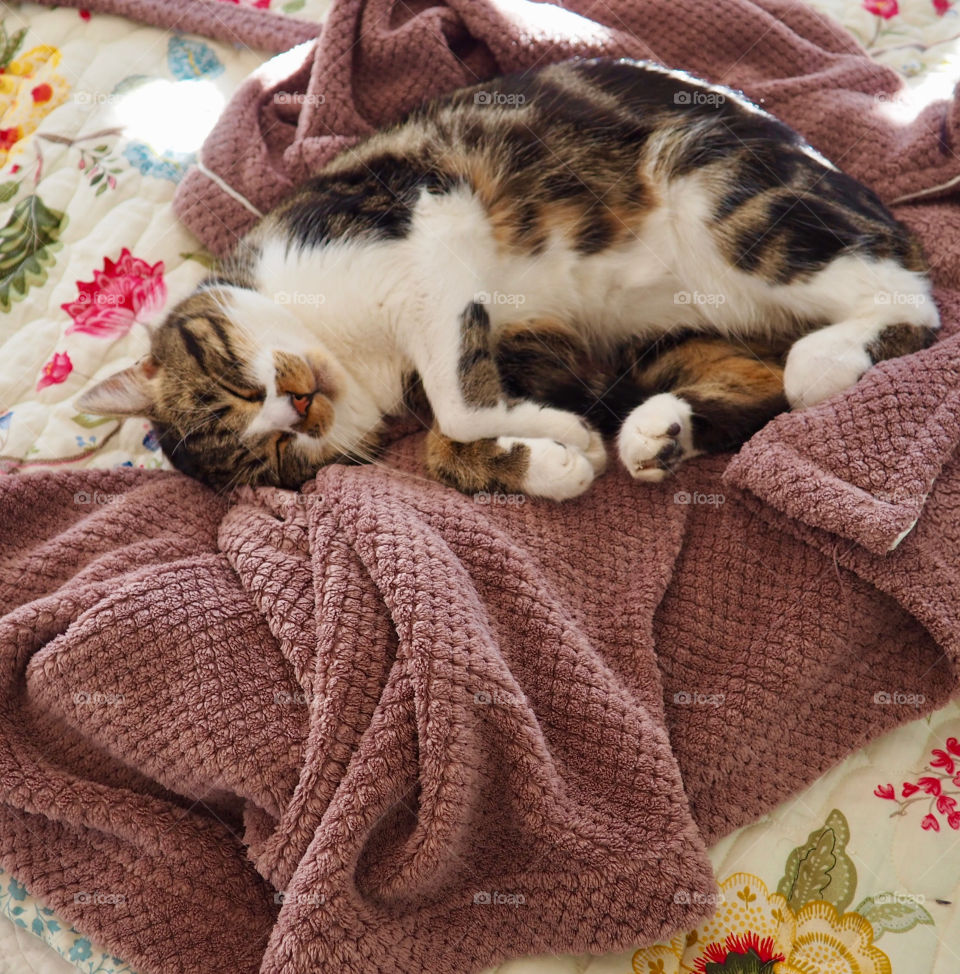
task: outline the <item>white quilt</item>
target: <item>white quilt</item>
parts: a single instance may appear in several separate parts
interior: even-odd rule
[[[170,204],[177,181],[238,82],[264,59],[259,53],[73,10],[0,5],[0,406],[0,471],[69,466],[166,465],[146,422],[84,416],[73,402],[94,381],[136,360],[146,349],[145,325],[205,274],[208,257],[172,216]],[[952,704],[934,716],[907,726],[857,753],[770,816],[722,841],[712,853],[721,887],[715,919],[668,944],[615,956],[519,960],[498,968],[504,974],[689,974],[875,974],[958,974],[960,959],[960,706]],[[949,92],[960,73],[960,17],[948,0],[816,0],[815,5],[846,23],[878,59],[901,70],[913,92],[904,112]],[[0,869],[0,974],[53,974],[78,968],[88,974],[127,974],[131,969],[59,919]],[[272,0],[273,10],[320,20],[330,0]]]

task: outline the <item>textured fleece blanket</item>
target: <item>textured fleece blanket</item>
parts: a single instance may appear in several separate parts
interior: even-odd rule
[[[934,261],[946,337],[926,352],[874,368],[850,393],[767,426],[735,459],[696,460],[665,486],[637,485],[617,470],[566,505],[457,494],[418,476],[418,438],[398,442],[384,467],[327,468],[302,495],[265,490],[223,499],[179,475],[126,471],[8,477],[0,490],[0,861],[67,918],[146,972],[469,971],[523,953],[620,950],[694,925],[712,907],[707,844],[768,809],[872,736],[943,703],[956,687],[960,596],[960,425],[958,219],[948,204],[922,204],[899,211],[923,234]],[[834,50],[851,71],[856,49],[824,21],[790,8],[763,41],[800,70],[768,84],[814,93],[830,82],[818,67]],[[940,105],[896,136],[919,168],[946,170],[952,105]],[[698,32],[713,31],[717,61],[745,54],[759,6],[726,2],[724,20],[691,5]],[[483,48],[443,13],[419,7],[427,21],[403,36],[422,53],[445,37],[466,57]],[[346,3],[334,12],[357,23],[373,4]],[[859,118],[848,112],[843,135],[853,144]],[[863,59],[864,86],[884,75]],[[649,43],[671,43],[651,18]],[[390,32],[403,34],[403,6]]]

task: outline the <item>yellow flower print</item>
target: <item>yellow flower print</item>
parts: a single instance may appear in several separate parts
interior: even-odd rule
[[[721,884],[719,902],[715,914],[697,929],[698,943],[688,947],[689,957],[685,954],[684,961],[690,964],[682,970],[703,970],[696,963],[711,944],[724,944],[727,937],[753,935],[760,941],[771,941],[773,955],[785,955],[795,933],[795,918],[784,897],[776,893],[771,894],[763,881],[750,873],[734,873]]]
[[[870,923],[858,913],[846,913],[841,917],[833,905],[820,899],[804,904],[797,915],[795,938],[785,961],[775,967],[775,974],[892,974],[889,958],[873,944],[873,930]]]
[[[0,166],[5,165],[19,143],[33,132],[47,114],[66,100],[69,90],[68,82],[56,72],[61,56],[59,50],[49,45],[42,45],[33,48],[18,58],[0,66],[0,149]]]
[[[680,957],[669,947],[664,945],[657,945],[635,953],[633,957],[632,966],[633,974],[679,974]]]
[[[832,904],[819,900],[805,903],[796,914],[781,894],[770,892],[763,880],[752,874],[741,872],[729,876],[720,886],[719,904],[714,915],[687,936],[675,937],[668,945],[662,944],[636,951],[632,959],[633,974],[704,974],[708,963],[720,970],[732,960],[731,969],[748,970],[735,960],[748,955],[759,972],[777,974],[892,974],[889,958],[873,944],[873,928],[864,917],[855,913],[838,914]]]

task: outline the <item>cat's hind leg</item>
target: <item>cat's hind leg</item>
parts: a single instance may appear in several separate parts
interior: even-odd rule
[[[717,338],[692,337],[655,356],[649,364],[634,367],[633,379],[640,387],[655,391],[628,414],[621,426],[616,443],[621,461],[634,478],[650,482],[661,481],[686,459],[700,454],[736,449],[771,418],[788,407],[783,395],[783,372],[776,349],[756,342],[740,342]]]
[[[846,256],[802,287],[802,303],[821,301],[819,311],[836,323],[811,331],[796,342],[787,355],[784,381],[787,400],[793,409],[814,405],[851,386],[872,366],[882,361],[919,351],[932,343],[939,327],[939,316],[932,298],[928,279],[921,273],[909,270],[890,261],[879,262]]]
[[[881,323],[863,319],[837,323],[812,332],[797,341],[788,353],[784,379],[787,400],[792,408],[799,408],[814,405],[855,384],[870,367],[885,360],[913,353],[929,346],[937,336],[934,327],[915,324],[909,321]]]
[[[560,501],[574,497],[584,492],[604,466],[606,457],[600,437],[596,433],[593,449],[586,451],[546,438],[497,437],[463,442],[455,441],[434,428],[428,433],[426,448],[427,469],[434,478],[465,493],[479,494],[486,493],[523,494]]]

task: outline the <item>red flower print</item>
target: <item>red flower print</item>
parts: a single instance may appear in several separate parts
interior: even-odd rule
[[[930,761],[931,768],[942,767],[947,774],[953,774],[955,769],[955,762],[945,751],[938,749],[934,749],[932,753],[934,757]]]
[[[920,821],[923,830],[939,832],[942,828],[937,814],[945,816],[950,829],[960,831],[960,792],[952,788],[960,789],[960,772],[957,767],[960,762],[960,743],[956,737],[949,737],[945,743],[945,748],[932,748],[923,776],[919,777],[916,783],[908,781],[902,782],[902,797],[897,797],[895,788],[889,784],[878,785],[873,792],[876,797],[894,801],[896,807],[890,816],[903,816],[910,806],[919,803],[920,807],[917,811],[925,814]]]
[[[10,149],[19,141],[22,136],[22,132],[20,126],[15,126],[8,128],[0,129],[0,151],[6,151]]]
[[[870,13],[885,19],[890,19],[898,14],[899,8],[897,0],[863,0],[863,7]]]
[[[758,934],[751,932],[743,934],[729,934],[723,944],[713,943],[707,945],[702,956],[697,958],[694,964],[694,970],[700,974],[705,974],[707,963],[724,965],[731,955],[746,956],[752,951],[762,963],[781,962],[786,959],[782,954],[774,953],[774,942],[772,937],[761,938]]]
[[[73,369],[73,365],[68,354],[57,352],[44,366],[36,387],[38,391],[51,385],[63,383]]]
[[[39,104],[48,102],[53,97],[53,90],[50,84],[43,83],[34,87],[31,91],[31,95],[33,102]]]
[[[105,338],[117,338],[126,334],[141,312],[151,312],[162,305],[166,297],[166,288],[163,278],[164,265],[161,261],[152,266],[147,262],[132,256],[128,248],[123,248],[116,262],[104,257],[104,271],[94,270],[92,282],[77,281],[78,295],[75,300],[60,306],[74,319],[66,333],[79,332]]]
[[[942,814],[948,815],[952,813],[956,810],[956,801],[953,797],[946,795],[942,795],[937,798],[936,806],[938,811]]]
[[[951,0],[933,0],[933,5],[937,14],[942,17],[950,8],[952,4]]]

